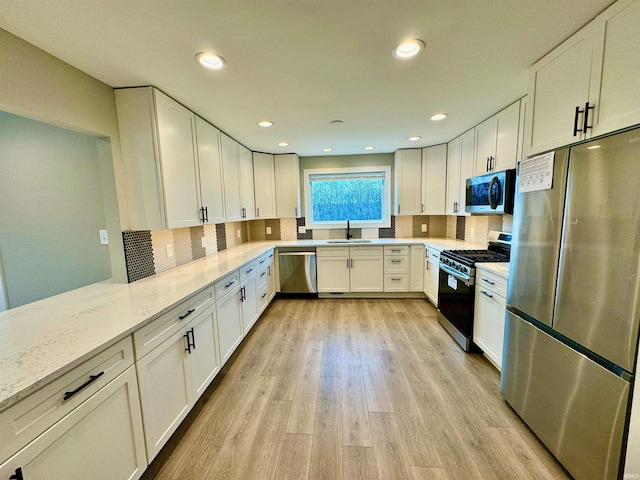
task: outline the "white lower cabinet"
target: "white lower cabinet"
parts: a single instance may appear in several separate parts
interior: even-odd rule
[[[236,280],[236,283],[228,287],[230,290],[225,296],[216,302],[217,315],[218,319],[218,334],[221,360],[222,366],[226,363],[242,340],[244,335],[242,323],[242,304],[240,298],[240,285]],[[231,282],[222,280],[223,284],[227,285]]]
[[[427,250],[427,258],[425,258],[425,287],[424,292],[433,305],[437,307],[438,303],[439,277],[439,259],[440,251],[430,247]]]
[[[324,256],[320,255],[320,248],[318,248],[317,263],[317,284],[319,293],[327,293],[350,292],[350,275],[349,266],[350,258],[348,255],[342,256]]]
[[[89,398],[0,466],[0,479],[33,479],[114,480],[137,479],[142,475],[147,465],[144,446],[144,440],[135,368],[132,366]]]
[[[423,245],[412,245],[410,251],[410,279],[409,290],[412,292],[422,292],[424,289],[424,277],[423,273],[425,253],[425,249]]]
[[[350,292],[379,292],[383,291],[383,259],[382,255],[352,255],[350,259]]]
[[[341,246],[337,247],[317,247],[317,281],[319,293],[367,293],[382,292],[384,287],[383,278],[384,269],[383,256],[383,248],[379,246],[356,246],[352,247]]]
[[[241,302],[242,316],[243,334],[246,335],[250,330],[257,320],[259,316],[258,301],[257,278],[256,273],[256,267],[254,263],[246,266],[241,269]]]
[[[477,265],[476,274],[475,305],[473,336],[473,342],[483,350],[484,355],[501,371],[504,334],[506,301],[505,296],[507,279]]]

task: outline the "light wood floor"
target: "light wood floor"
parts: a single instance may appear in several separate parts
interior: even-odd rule
[[[277,299],[259,320],[254,329],[144,475],[143,479],[248,479],[397,480],[456,479],[568,479],[567,475],[499,396],[499,373],[479,354],[465,354],[437,322],[435,308],[425,300],[303,299]]]

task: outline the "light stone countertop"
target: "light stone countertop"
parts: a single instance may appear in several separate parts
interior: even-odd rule
[[[303,240],[299,241],[270,241],[246,243],[129,284],[115,283],[107,281],[90,285],[0,313],[0,411],[6,408],[87,360],[99,352],[140,328],[189,297],[208,287],[223,276],[277,246],[313,246],[340,245],[327,240]],[[374,239],[370,242],[355,245],[421,244],[440,249],[477,249],[485,246],[453,239],[412,238],[408,239]]]
[[[477,263],[475,268],[483,269],[494,273],[508,280],[509,273],[509,269],[510,265],[508,262],[496,262],[494,263]]]

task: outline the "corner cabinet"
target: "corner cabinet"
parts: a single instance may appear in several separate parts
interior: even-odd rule
[[[158,90],[150,87],[115,89],[115,95],[131,225],[131,229],[168,229],[200,225],[202,221],[197,158],[195,139],[195,115],[191,112]]]
[[[221,149],[223,169],[224,194],[226,217],[226,221],[239,221],[243,220],[239,162],[238,157],[238,143],[230,137],[223,133],[221,136]]]
[[[421,214],[426,215],[445,215],[446,211],[446,189],[447,167],[447,145],[443,144],[422,149],[422,187]]]
[[[491,172],[516,168],[518,149],[520,114],[520,101],[517,101],[490,118],[475,127],[475,160],[474,175],[480,175]]]
[[[274,155],[274,166],[275,180],[276,216],[279,218],[297,218],[302,216],[300,205],[300,184],[299,157],[295,154],[284,154],[280,155]]]
[[[640,58],[630,46],[640,44],[640,0],[619,0],[579,31],[530,68],[529,87],[530,108],[525,145],[525,155],[530,155],[573,143],[640,123],[640,91],[637,85],[637,79],[640,75]]]
[[[423,209],[422,200],[422,149],[402,149],[396,151],[394,155],[394,215],[420,215]]]
[[[255,204],[256,208],[255,215],[257,219],[267,219],[276,218],[276,199],[275,172],[274,155],[255,152],[253,154],[253,172],[255,191]]]
[[[240,183],[241,213],[243,220],[251,220],[255,219],[254,173],[253,168],[253,161],[252,152],[242,145],[238,144],[239,179]]]

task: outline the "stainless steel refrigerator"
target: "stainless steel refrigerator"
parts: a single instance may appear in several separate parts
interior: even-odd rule
[[[501,391],[504,398],[575,478],[599,480],[621,478],[625,438],[638,344],[640,290],[640,128],[554,152],[552,189],[526,192],[517,191],[506,318],[505,345],[502,368]]]

